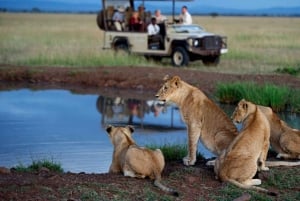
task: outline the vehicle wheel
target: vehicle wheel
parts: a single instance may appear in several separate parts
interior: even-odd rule
[[[128,55],[129,53],[129,49],[127,44],[125,43],[117,43],[114,48],[117,54],[119,54]]]
[[[220,60],[220,56],[207,56],[209,57],[204,57],[202,60],[203,64],[206,66],[217,66],[219,64]]]
[[[189,56],[186,50],[182,47],[177,47],[173,50],[172,57],[172,62],[173,66],[179,67],[182,66],[187,66],[189,62]]]
[[[103,11],[100,11],[97,16],[97,19],[96,19],[98,27],[99,27],[99,29],[103,30],[104,28],[103,13]]]

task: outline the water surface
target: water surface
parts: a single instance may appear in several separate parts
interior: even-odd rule
[[[100,95],[89,95],[75,94],[65,90],[42,90],[34,91],[27,89],[20,89],[22,90],[0,91],[0,166],[11,167],[22,164],[25,165],[31,164],[33,160],[41,160],[46,159],[61,163],[65,171],[95,173],[102,173],[107,172],[110,164],[113,150],[105,129],[106,125],[111,124],[118,124],[123,125],[130,124],[135,125],[136,130],[133,136],[137,143],[142,146],[152,144],[160,145],[163,144],[187,144],[186,139],[186,129],[184,124],[181,120],[178,109],[174,106],[163,107],[157,102],[153,100],[147,100],[141,94],[139,99],[135,98],[107,97]],[[280,114],[282,118],[295,128],[299,128],[300,122],[299,116],[294,114]],[[207,158],[214,156],[200,144],[198,150]],[[232,114],[232,107],[226,106],[222,108],[229,114]]]
[[[72,94],[71,92],[63,90],[51,90],[33,91],[26,89],[21,90],[5,91],[0,92],[0,135],[1,139],[0,144],[0,166],[12,167],[20,164],[27,165],[34,160],[46,159],[61,163],[65,171],[80,172],[107,172],[111,161],[112,147],[104,127],[109,123],[127,124],[129,117],[121,106],[116,102],[121,98],[105,98],[106,102],[114,99],[113,115],[108,112],[112,105],[106,106],[104,116],[98,103],[104,98],[98,95],[86,95]],[[185,126],[181,121],[178,114],[178,110],[167,109],[157,116],[152,112],[143,114],[131,115],[131,123],[136,125],[136,130],[134,136],[137,143],[141,145],[150,144],[177,143],[185,143],[186,135]],[[169,118],[172,112],[175,119]],[[173,125],[174,129],[165,129]],[[162,125],[166,127],[162,129]]]

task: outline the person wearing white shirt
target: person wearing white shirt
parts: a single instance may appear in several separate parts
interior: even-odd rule
[[[188,9],[187,6],[183,6],[181,12],[180,16],[179,17],[180,23],[187,25],[192,24],[192,18],[189,12],[188,13]]]
[[[163,41],[162,37],[160,33],[160,28],[157,24],[156,22],[156,18],[154,17],[152,17],[151,20],[151,22],[147,27],[148,34],[150,41],[155,42],[159,42],[161,47],[162,45],[163,47]]]
[[[160,28],[156,23],[156,18],[151,18],[151,23],[149,24],[147,28],[148,34],[148,35],[152,36],[150,35],[154,35],[159,34]]]
[[[164,15],[162,15],[160,10],[155,10],[155,14],[154,16],[156,19],[156,23],[158,24],[163,23],[168,20],[167,19]]]

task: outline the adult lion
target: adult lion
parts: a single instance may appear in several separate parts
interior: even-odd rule
[[[166,102],[170,101],[176,103],[180,110],[183,121],[186,123],[188,135],[188,155],[182,159],[185,165],[194,165],[196,161],[196,155],[199,138],[206,148],[216,155],[220,155],[222,151],[228,147],[238,133],[236,128],[228,116],[198,88],[190,85],[182,80],[177,76],[170,78],[166,77],[164,78],[165,82],[156,95],[158,100]]]
[[[254,189],[265,192],[269,192],[266,189],[253,186],[254,185],[260,185],[262,180],[253,178],[258,170],[269,170],[265,166],[265,162],[269,148],[270,126],[267,119],[255,104],[241,99],[233,113],[232,118],[234,122],[243,124],[243,129],[240,133],[229,146],[216,160],[214,170],[217,178],[218,178],[222,181],[227,181],[241,188],[248,189]]]
[[[112,164],[110,165],[109,172],[112,173],[123,173],[125,176],[141,178],[149,177],[150,179],[154,179],[154,185],[158,187],[162,190],[173,195],[178,196],[178,193],[174,190],[165,186],[161,182],[161,174],[164,168],[165,164],[164,157],[160,149],[152,150],[141,147],[135,144],[134,140],[132,139],[131,135],[134,131],[134,128],[132,126],[120,127],[116,127],[109,125],[106,129],[114,148],[112,159]]]
[[[271,129],[270,142],[272,148],[278,153],[277,158],[292,159],[300,159],[300,130],[294,129],[290,127],[275,114],[271,108],[262,106],[259,106],[260,109],[264,114],[268,120],[270,124]]]

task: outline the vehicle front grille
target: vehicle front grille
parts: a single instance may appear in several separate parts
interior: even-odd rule
[[[202,39],[202,45],[201,45],[203,49],[208,50],[217,50],[222,48],[222,38],[219,36],[207,36]]]

